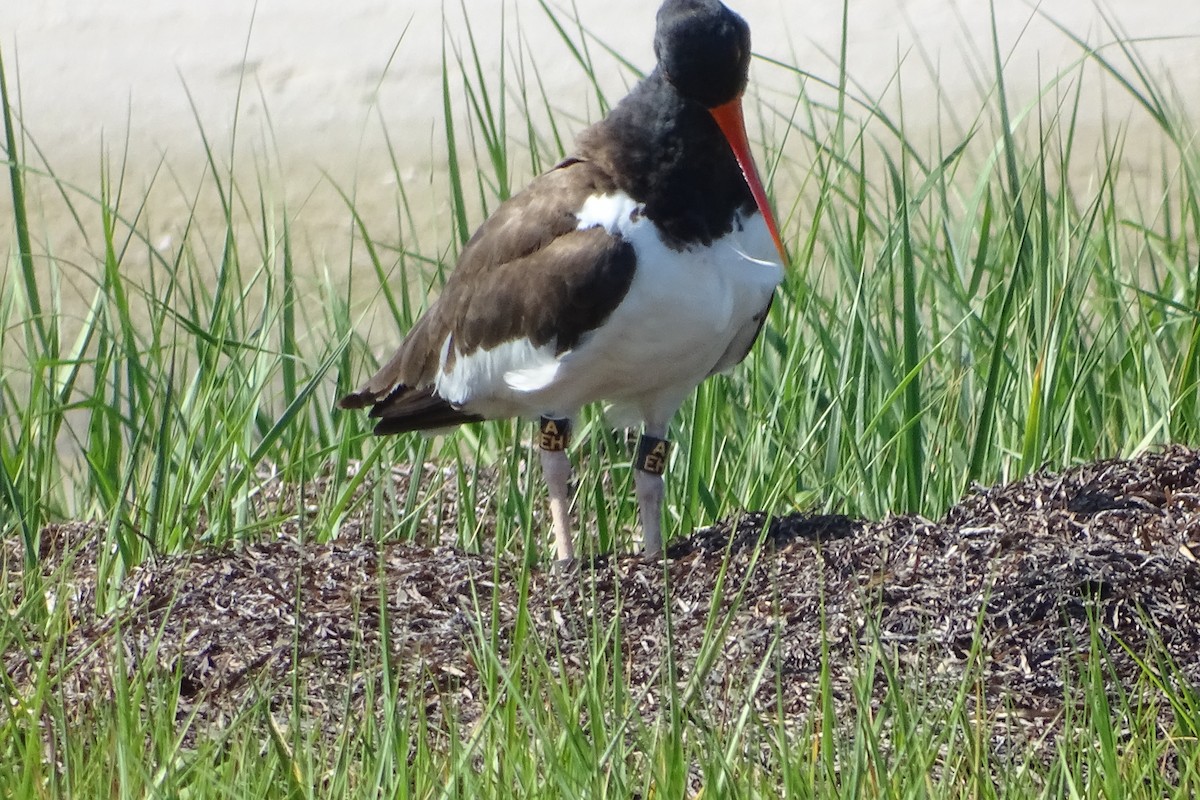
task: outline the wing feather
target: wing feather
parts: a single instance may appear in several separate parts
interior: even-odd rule
[[[593,162],[571,159],[533,181],[528,188],[503,203],[472,236],[440,296],[414,326],[386,364],[360,388],[339,401],[344,409],[371,406],[382,433],[436,426],[419,424],[424,414],[444,428],[448,417],[455,425],[454,411],[466,422],[478,417],[439,398],[432,390],[439,371],[452,369],[455,359],[525,337],[537,349],[551,343],[559,356],[573,348],[605,320],[625,295],[633,278],[636,260],[632,245],[602,227],[579,228],[577,213],[588,197],[616,192],[616,183]],[[437,400],[446,407],[431,414]]]

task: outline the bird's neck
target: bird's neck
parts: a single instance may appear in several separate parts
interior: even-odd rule
[[[616,106],[606,118],[584,132],[579,139],[579,155],[602,166],[613,178],[619,188],[644,206],[645,216],[657,225],[672,246],[706,245],[733,229],[736,213],[750,214],[757,209],[729,145],[709,112],[700,104],[683,98],[656,69]]]

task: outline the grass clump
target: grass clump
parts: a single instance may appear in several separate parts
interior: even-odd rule
[[[359,417],[334,412],[334,400],[372,368],[371,309],[382,309],[388,331],[405,331],[444,278],[472,225],[533,173],[560,158],[573,129],[543,90],[540,57],[522,37],[506,40],[500,72],[487,75],[471,28],[462,42],[447,40],[441,89],[448,173],[439,177],[455,232],[432,249],[419,247],[413,205],[414,190],[392,150],[399,197],[394,221],[372,218],[339,186],[355,236],[355,259],[333,277],[299,254],[292,213],[267,182],[242,183],[198,122],[207,168],[200,192],[219,198],[217,218],[200,215],[200,195],[171,246],[158,248],[146,233],[147,197],[132,197],[121,168],[104,161],[96,189],[68,185],[21,127],[17,103],[0,71],[5,166],[13,202],[0,296],[0,513],[5,545],[0,571],[0,660],[33,663],[32,681],[19,687],[5,672],[0,713],[0,784],[8,795],[228,796],[708,796],[1192,796],[1200,779],[1196,693],[1171,663],[1145,663],[1144,684],[1115,690],[1098,640],[1064,680],[1081,694],[1051,746],[998,755],[1008,722],[979,712],[977,660],[952,685],[929,688],[879,640],[863,645],[851,694],[835,695],[827,649],[808,716],[796,719],[762,710],[750,698],[778,678],[769,659],[749,668],[741,692],[719,708],[704,705],[667,658],[653,715],[629,689],[621,626],[591,618],[586,670],[567,674],[552,642],[529,638],[527,591],[501,640],[494,597],[477,597],[471,659],[485,686],[478,719],[431,715],[397,675],[389,640],[361,657],[382,679],[366,691],[373,714],[349,714],[332,739],[311,728],[297,680],[290,707],[255,704],[224,721],[220,735],[194,738],[188,688],[141,665],[115,663],[111,693],[82,719],[60,690],[61,643],[76,624],[49,560],[48,522],[98,520],[92,613],[97,619],[132,602],[124,578],[146,561],[204,548],[288,537],[319,544],[350,530],[372,542],[442,542],[492,554],[547,552],[539,479],[520,423],[485,423],[450,438],[372,440]],[[754,69],[790,75],[795,91],[754,98],[792,262],[757,349],[733,375],[705,382],[677,418],[671,437],[681,444],[667,484],[668,530],[685,532],[744,509],[833,511],[876,519],[895,511],[938,517],[970,487],[1174,442],[1196,444],[1200,380],[1200,174],[1193,112],[1154,78],[1136,43],[1113,25],[1103,48],[1076,37],[1080,59],[1019,104],[1005,88],[1005,49],[994,33],[978,107],[937,111],[936,143],[928,147],[892,107],[904,97],[871,97],[855,88],[844,45],[830,81],[785,61],[760,59]],[[626,441],[590,411],[576,432],[576,510],[590,551],[631,550],[636,517]],[[1082,88],[1095,80],[1129,95],[1160,134],[1161,168],[1152,188],[1125,171],[1129,139],[1122,127],[1102,128],[1096,155],[1081,144],[1089,114]],[[597,73],[632,67],[564,14],[541,5],[601,111],[608,106]],[[88,264],[65,261],[49,248],[34,196],[66,204],[91,250]],[[751,601],[720,583],[705,631],[713,651],[727,643],[717,600]],[[1171,707],[1175,727],[1163,732],[1151,694]],[[530,119],[517,148],[508,119]],[[879,681],[889,687],[882,705],[871,699]],[[1093,180],[1072,182],[1083,161]],[[271,493],[280,477],[293,493]]]

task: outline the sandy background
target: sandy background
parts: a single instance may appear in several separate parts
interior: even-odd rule
[[[451,236],[438,172],[445,168],[441,99],[441,49],[469,46],[462,5],[427,2],[280,0],[154,0],[6,0],[0,19],[0,38],[11,90],[19,95],[20,120],[40,154],[27,147],[24,157],[92,195],[100,191],[102,164],[122,177],[127,209],[151,193],[141,223],[155,245],[168,250],[197,202],[201,223],[220,221],[219,207],[204,175],[203,129],[223,170],[231,168],[244,189],[261,183],[277,212],[286,209],[306,264],[343,270],[353,237],[350,216],[338,189],[350,194],[374,236],[391,241],[413,238],[428,252]],[[848,60],[855,96],[882,96],[912,132],[948,125],[933,109],[973,108],[970,98],[989,83],[990,18],[984,0],[850,0]],[[1023,3],[1001,2],[998,29],[1011,99],[1028,104],[1052,74],[1079,59],[1080,50],[1042,15],[1050,16],[1097,46],[1112,39],[1102,13],[1133,38],[1152,67],[1186,93],[1200,86],[1200,3],[1177,0],[1116,0],[1102,12],[1089,0],[1049,0],[1038,11]],[[590,90],[536,0],[466,0],[485,74],[495,75],[505,48],[511,73],[517,60],[538,70],[562,122],[575,131],[598,113]],[[802,67],[820,79],[836,81],[842,7],[837,3],[746,0],[733,4],[751,23],[756,53]],[[611,0],[577,5],[589,31],[643,69],[651,68],[654,3]],[[1110,81],[1085,80],[1084,139],[1098,139],[1105,124],[1120,124],[1137,139],[1126,155],[1153,173],[1159,154],[1148,119]],[[41,247],[86,272],[96,253],[48,182],[30,178]],[[755,92],[785,109],[796,95],[798,76],[759,60],[751,67]],[[614,100],[632,77],[591,40],[601,84]],[[383,131],[396,151],[400,180],[417,210],[415,230],[405,231],[396,211],[397,175],[390,162]],[[0,248],[12,252],[8,189],[0,192]],[[518,148],[525,137],[524,121],[513,103],[508,137]],[[83,202],[85,227],[95,225],[95,210]],[[236,118],[238,148],[231,155],[230,138]],[[546,131],[544,112],[534,126]]]

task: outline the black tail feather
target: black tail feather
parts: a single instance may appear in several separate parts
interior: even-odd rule
[[[418,431],[429,431],[450,428],[466,423],[482,421],[484,417],[464,411],[435,394],[432,387],[415,390],[408,387],[400,387],[372,405],[370,416],[379,420],[374,429],[376,436]]]

